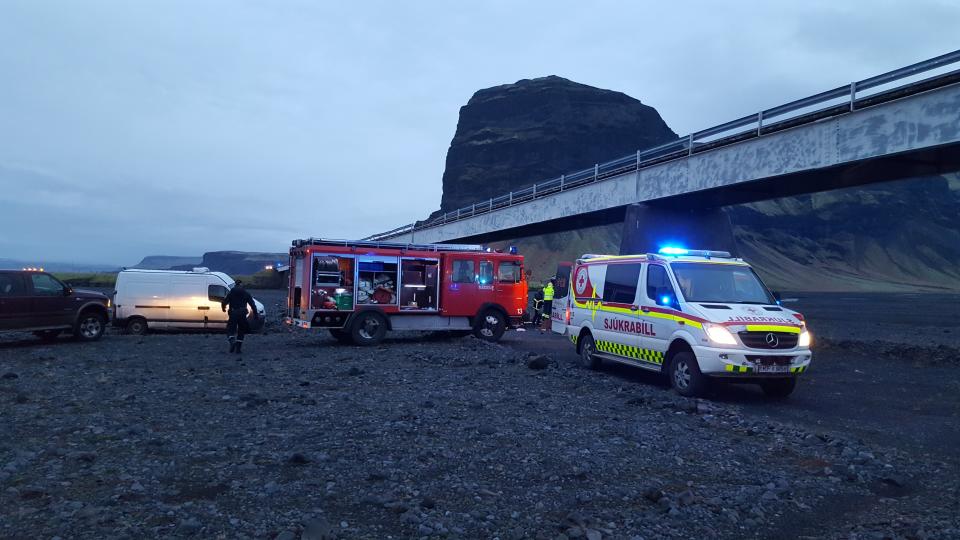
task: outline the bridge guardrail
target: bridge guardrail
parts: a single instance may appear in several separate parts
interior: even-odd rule
[[[597,182],[608,178],[668,161],[685,158],[695,153],[713,149],[845,113],[960,81],[960,69],[896,87],[877,94],[858,98],[858,93],[912,77],[960,62],[960,49],[937,57],[829,90],[702,130],[652,148],[642,149],[633,154],[595,165],[593,167],[534,184],[528,187],[448,212],[429,220],[412,223],[384,232],[368,236],[363,240],[377,240],[457,221]],[[845,101],[770,122],[771,119],[841,99]],[[721,134],[727,134],[710,142],[702,140]]]

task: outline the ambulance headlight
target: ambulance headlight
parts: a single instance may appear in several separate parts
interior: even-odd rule
[[[812,340],[812,336],[808,331],[804,330],[800,334],[798,342],[798,347],[810,347]]]
[[[729,330],[722,326],[714,325],[707,325],[706,330],[707,334],[711,341],[717,344],[728,345],[736,345],[737,341]]]

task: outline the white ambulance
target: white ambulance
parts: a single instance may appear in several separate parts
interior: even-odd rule
[[[584,365],[594,369],[604,360],[611,360],[667,374],[675,390],[686,396],[701,395],[713,379],[758,384],[771,397],[786,397],[794,390],[798,376],[806,371],[811,361],[811,337],[802,315],[781,306],[777,295],[770,292],[750,266],[726,252],[664,248],[655,254],[619,256],[583,255],[571,269],[570,285],[565,298],[556,298],[553,304],[552,329],[573,341]]]

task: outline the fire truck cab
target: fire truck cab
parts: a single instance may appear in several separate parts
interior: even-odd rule
[[[293,241],[290,251],[290,276],[285,324],[302,329],[326,329],[339,341],[371,346],[381,341],[388,330],[451,331],[473,332],[479,339],[498,341],[507,328],[520,326],[527,304],[527,284],[523,269],[523,257],[514,253],[499,253],[477,245],[441,244],[418,245],[370,241],[352,241],[309,238]]]
[[[564,299],[555,299],[551,316],[553,330],[567,337],[573,342],[584,366],[596,368],[602,360],[611,360],[666,374],[675,389],[682,395],[695,396],[703,393],[711,381],[721,381],[758,384],[770,397],[785,397],[793,391],[798,377],[808,369],[811,361],[811,338],[802,315],[781,306],[777,294],[770,292],[750,266],[726,252],[673,248],[667,247],[656,253],[621,256],[585,255],[576,262],[571,273],[569,292]]]

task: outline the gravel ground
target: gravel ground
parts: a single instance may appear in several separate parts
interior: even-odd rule
[[[2,538],[469,538],[960,538],[957,462],[865,441],[849,433],[753,414],[736,402],[683,399],[660,385],[625,381],[615,373],[587,371],[559,358],[467,338],[402,334],[373,349],[344,346],[323,335],[284,331],[273,321],[266,335],[252,336],[242,357],[226,354],[223,337],[206,334],[109,335],[93,345],[63,341],[47,346],[27,336],[4,336],[0,341],[0,532]],[[769,408],[790,407],[790,401],[766,403]]]

